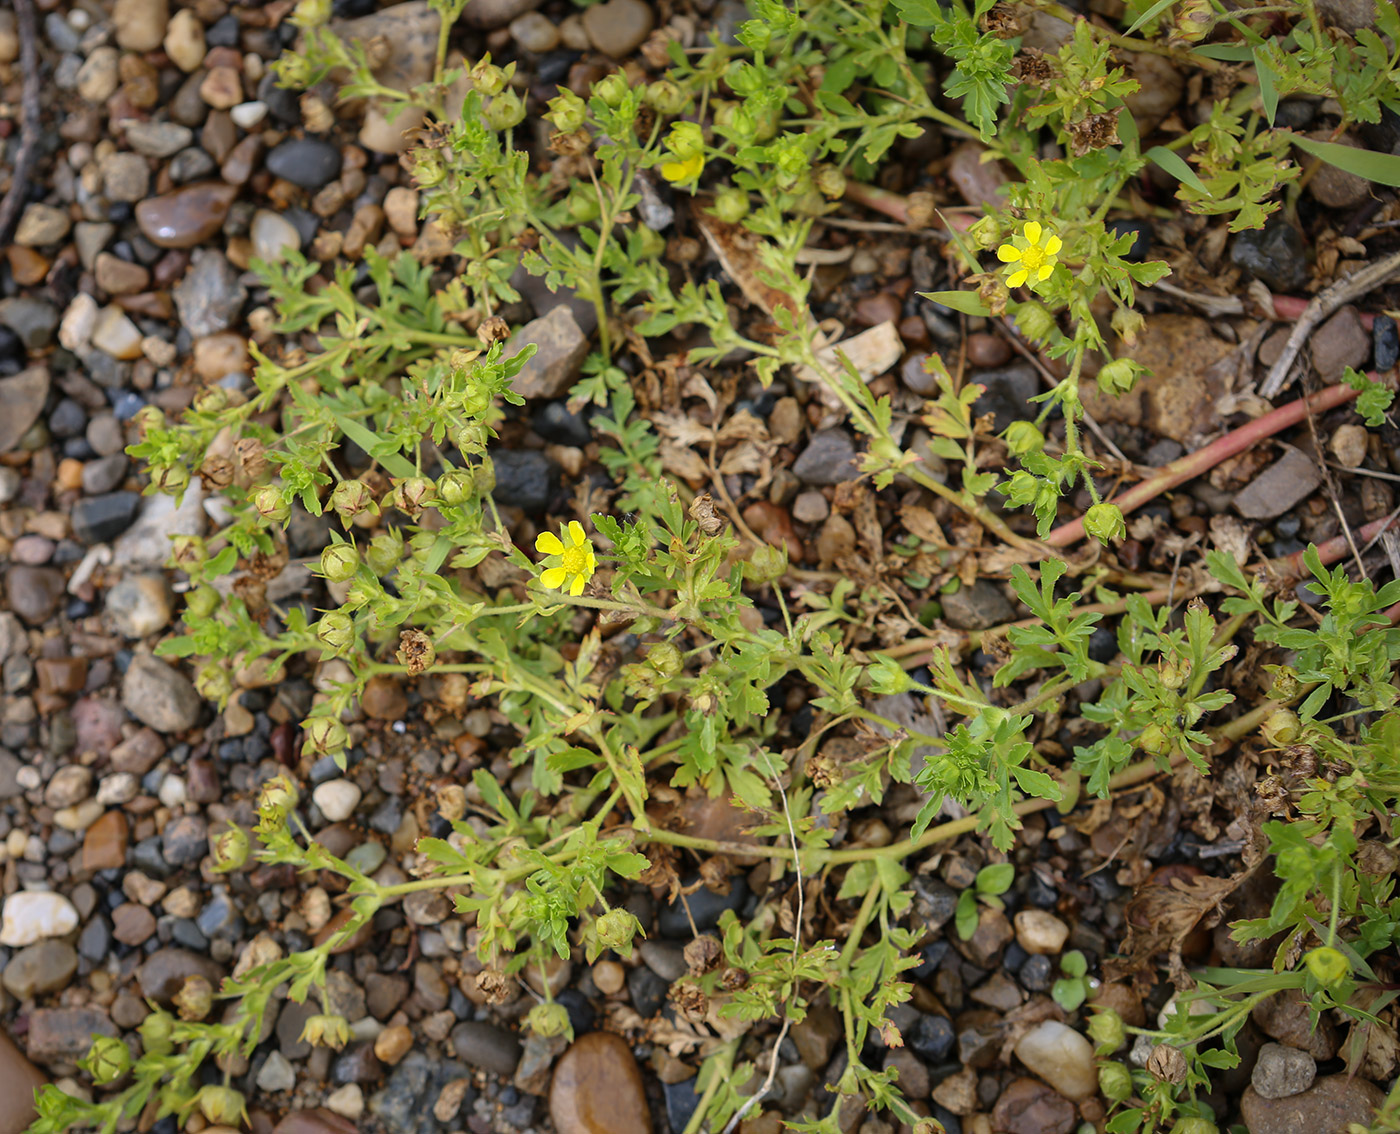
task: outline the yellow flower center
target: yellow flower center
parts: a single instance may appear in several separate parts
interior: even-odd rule
[[[1033,245],[1023,250],[1020,259],[1020,266],[1032,273],[1037,272],[1044,263],[1046,258],[1046,253],[1041,247]]]
[[[566,547],[560,558],[561,567],[569,575],[579,575],[585,571],[587,564],[587,554],[585,548],[576,545]]]

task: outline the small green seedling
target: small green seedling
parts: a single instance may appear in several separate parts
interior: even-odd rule
[[[972,887],[963,891],[956,906],[955,925],[959,936],[965,939],[970,938],[976,930],[979,922],[978,902],[997,909],[1004,909],[1004,904],[999,896],[1008,890],[1014,879],[1014,865],[1010,863],[988,865],[979,871]]]

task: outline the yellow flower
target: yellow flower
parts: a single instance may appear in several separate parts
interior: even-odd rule
[[[661,163],[660,170],[663,178],[669,182],[675,183],[690,182],[697,180],[704,167],[704,158],[702,153],[697,152],[679,161]]]
[[[580,522],[570,521],[565,529],[561,529],[562,539],[549,532],[540,533],[536,541],[536,549],[550,558],[545,561],[550,565],[540,574],[540,581],[546,587],[563,590],[566,586],[571,595],[579,596],[596,569],[596,556]]]
[[[1023,235],[1013,237],[1012,243],[997,247],[997,258],[1004,263],[1017,265],[1005,282],[1010,288],[1020,287],[1030,281],[1033,285],[1049,278],[1057,261],[1057,255],[1063,244],[1058,236],[1046,232],[1040,223],[1031,220],[1024,225]]]

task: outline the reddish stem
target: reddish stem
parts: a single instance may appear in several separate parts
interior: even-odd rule
[[[1350,553],[1351,544],[1345,535],[1339,535],[1316,546],[1323,565],[1336,562]],[[1384,530],[1395,525],[1399,517],[1386,517],[1366,525],[1353,534],[1358,548],[1372,541]],[[1305,570],[1303,562],[1305,549],[1290,554],[1275,561],[1275,566],[1300,576]]]
[[[1165,492],[1203,474],[1223,461],[1244,451],[1256,443],[1303,421],[1309,408],[1315,413],[1321,413],[1354,399],[1358,392],[1347,385],[1337,385],[1287,404],[1231,432],[1204,448],[1172,462],[1112,501],[1126,515]],[[1052,531],[1045,543],[1055,547],[1066,547],[1078,542],[1085,535],[1082,518],[1064,524]]]

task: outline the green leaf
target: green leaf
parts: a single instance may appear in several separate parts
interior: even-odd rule
[[[985,306],[977,292],[966,290],[951,290],[929,293],[919,293],[922,297],[967,315],[986,317],[991,314],[990,310]]]
[[[1274,126],[1279,98],[1276,81],[1277,76],[1260,50],[1254,49],[1253,57],[1259,82],[1261,101],[1270,126]]]
[[[1209,190],[1183,158],[1174,152],[1161,146],[1155,146],[1148,149],[1144,155],[1173,177],[1200,193],[1209,195]]]
[[[958,900],[955,912],[955,927],[960,937],[965,940],[970,938],[976,930],[979,922],[978,908],[975,895],[972,890],[964,890]]]
[[[1171,7],[1176,0],[1160,0],[1148,9],[1128,28],[1124,34],[1130,36]]]
[[[1388,154],[1348,146],[1337,143],[1316,141],[1302,136],[1293,136],[1293,144],[1304,151],[1337,168],[1378,184],[1390,186],[1400,186],[1400,155]]]
[[[190,656],[197,652],[197,644],[194,635],[185,635],[166,639],[159,643],[155,648],[154,652],[156,656],[167,657],[185,657]]]
[[[1087,973],[1087,961],[1083,953],[1078,950],[1072,950],[1064,954],[1061,960],[1061,969],[1068,976],[1075,978],[1082,978]]]
[[[1052,987],[1052,999],[1067,1012],[1073,1012],[1083,1004],[1087,997],[1087,990],[1084,980],[1077,978],[1063,978],[1056,981]]]
[[[1012,862],[988,865],[978,872],[975,886],[978,894],[999,895],[1006,892],[1013,883],[1015,875],[1015,867]]]

